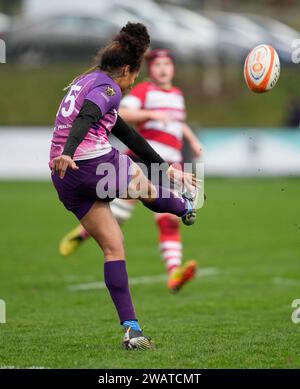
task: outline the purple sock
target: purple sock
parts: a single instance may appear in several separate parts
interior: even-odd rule
[[[158,197],[154,201],[148,202],[144,202],[144,205],[151,210],[158,213],[170,213],[175,215],[180,216],[184,215],[186,211],[186,203],[184,199],[175,195],[174,193],[166,188],[160,186],[156,188],[158,193]]]
[[[115,261],[106,261],[104,264],[104,273],[105,283],[110,293],[112,299],[117,310],[121,323],[127,320],[137,320],[134,308],[132,301],[128,283],[128,276],[126,268],[126,264],[125,260],[119,260]]]

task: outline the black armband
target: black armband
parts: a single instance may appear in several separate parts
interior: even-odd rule
[[[74,121],[68,137],[62,154],[67,155],[73,158],[76,150],[79,145],[84,139],[92,125],[96,123],[101,119],[102,115],[100,108],[95,104],[89,100],[85,100],[83,105],[78,115]]]
[[[116,122],[116,123],[111,132],[142,160],[146,163],[157,163],[162,164],[166,162],[150,145],[137,131],[127,125],[119,115]]]

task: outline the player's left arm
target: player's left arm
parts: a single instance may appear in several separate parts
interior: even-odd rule
[[[179,182],[181,183],[185,181],[189,183],[195,187],[199,184],[195,175],[185,171],[179,170],[166,162],[151,146],[146,140],[143,136],[142,136],[135,130],[126,124],[122,118],[118,114],[117,120],[114,127],[112,128],[111,133],[119,139],[143,161],[149,164],[153,163],[164,164],[164,166],[161,166],[166,168],[165,172],[171,181]]]
[[[183,135],[183,136],[188,142],[192,150],[194,157],[197,158],[201,157],[203,150],[202,144],[200,142],[194,133],[191,129],[186,123],[182,123]]]

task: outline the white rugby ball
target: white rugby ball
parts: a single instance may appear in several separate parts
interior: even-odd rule
[[[263,44],[258,46],[251,50],[245,61],[244,70],[244,77],[247,85],[249,89],[256,93],[263,93],[268,91],[272,89],[276,84],[279,78],[280,74],[280,62],[279,57],[276,51],[272,46]]]

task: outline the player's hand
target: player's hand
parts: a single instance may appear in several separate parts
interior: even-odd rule
[[[170,122],[172,121],[172,117],[171,117],[170,113],[164,111],[156,110],[152,110],[154,111],[149,111],[149,119],[151,120],[160,121],[164,123],[166,125]]]
[[[67,169],[70,168],[73,170],[78,170],[79,168],[69,155],[62,155],[53,159],[53,164],[52,173],[53,175],[56,171],[57,172],[60,178],[63,179],[65,175]]]
[[[200,142],[196,139],[192,141],[191,140],[190,145],[193,155],[193,157],[196,158],[196,159],[201,157],[203,152],[203,148]]]
[[[193,173],[187,172],[185,172],[172,166],[170,166],[167,171],[166,173],[170,180],[170,181],[175,183],[181,186],[182,185],[191,191],[194,191],[195,189],[200,187],[200,180],[195,177],[197,176]]]

